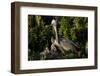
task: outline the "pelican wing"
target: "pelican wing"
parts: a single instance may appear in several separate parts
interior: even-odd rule
[[[61,47],[66,50],[75,49],[76,45],[71,41],[67,39],[68,40],[66,40],[62,38],[58,40],[61,40],[59,42]]]

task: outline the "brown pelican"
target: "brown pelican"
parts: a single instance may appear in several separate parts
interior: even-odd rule
[[[52,40],[52,43],[55,44],[56,47],[59,48],[62,53],[65,54],[65,51],[73,50],[77,50],[78,46],[70,40],[67,39],[66,41],[64,38],[58,38],[57,29],[57,23],[56,19],[52,19],[51,23],[51,27],[52,26],[55,33],[55,39]]]

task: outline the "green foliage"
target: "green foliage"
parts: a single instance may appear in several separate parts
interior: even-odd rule
[[[64,17],[63,16],[60,22],[61,26],[60,24],[59,33],[58,35],[61,36],[66,39],[67,37],[68,39],[68,35],[67,30],[68,32],[67,24],[68,26],[66,18]]]
[[[33,53],[36,53],[37,55],[35,56],[39,55],[40,52],[42,52],[45,48],[46,47],[50,47],[51,41],[51,33],[52,35],[51,30],[51,26],[49,25],[44,25],[44,23],[42,19],[41,20],[41,16],[29,16],[29,19],[31,17],[32,22],[31,20],[29,24],[32,24],[28,26],[30,26],[28,29],[28,46],[31,51],[30,50],[29,55],[30,59],[29,57],[29,61],[31,58],[31,57],[32,57],[36,59],[40,57],[39,56],[36,58],[37,57],[33,57],[33,56],[34,54]],[[32,54],[31,56],[30,58],[30,53],[31,54]]]
[[[53,17],[51,16],[41,16],[29,15],[28,18],[28,60],[39,60],[40,58],[40,52],[44,51],[47,46],[50,50],[51,44],[51,38],[53,35],[51,24],[51,21]],[[88,26],[87,28],[88,24],[88,18],[86,17],[68,17],[56,16],[55,18],[57,21],[57,31],[58,35],[60,38],[69,39],[71,40],[80,47],[81,53],[81,58],[83,57],[87,57],[88,54],[86,53],[88,53],[86,48],[87,48],[88,45],[86,44],[88,43],[87,38],[88,40],[87,36]],[[67,53],[66,57],[69,58],[73,58],[77,57],[72,51],[69,53]]]

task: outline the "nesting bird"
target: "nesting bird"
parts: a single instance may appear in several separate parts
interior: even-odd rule
[[[52,19],[51,24],[53,28],[53,29],[55,32],[55,37],[54,42],[55,46],[56,46],[60,49],[63,54],[66,52],[64,50],[68,51],[68,50],[72,49],[73,50],[77,50],[78,46],[70,40],[67,39],[66,41],[64,38],[58,38],[57,29],[57,23],[56,19]]]

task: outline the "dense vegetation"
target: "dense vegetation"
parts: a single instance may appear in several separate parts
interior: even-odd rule
[[[67,58],[65,59],[80,58],[87,58],[88,56],[88,44],[87,46],[88,42],[87,37],[88,37],[87,33],[88,29],[88,18],[86,17],[72,17],[54,16],[56,17],[52,16],[41,16],[29,15],[28,18],[28,60],[40,60],[41,58],[41,54],[40,56],[41,52],[43,52],[47,47],[50,52],[51,46],[51,38],[54,34],[55,35],[52,30],[51,22],[53,18],[55,18],[57,22],[57,33],[59,38],[63,38],[67,40],[68,39],[75,43],[79,48],[79,51],[76,51],[80,53],[80,55],[79,55],[75,53],[72,50],[70,51],[64,53],[66,54],[62,55],[61,52],[57,52],[56,50],[55,54],[56,52],[55,56],[52,57],[54,58],[50,58],[50,55],[54,55],[54,53],[49,55],[49,53],[44,55],[47,55],[45,56],[45,60],[48,59],[60,59]]]

